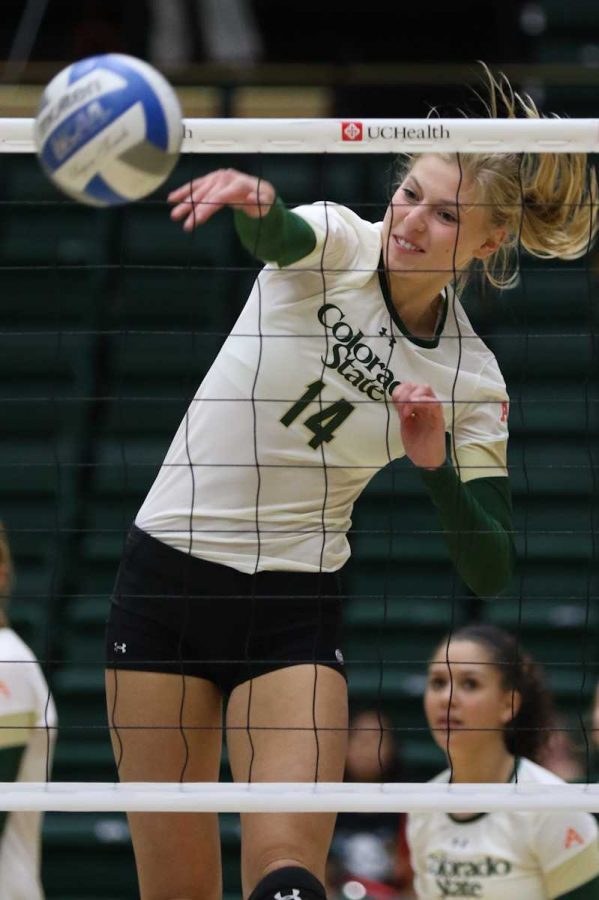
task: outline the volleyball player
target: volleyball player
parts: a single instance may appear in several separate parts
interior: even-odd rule
[[[13,580],[13,567],[6,531],[0,522],[0,782],[21,781],[43,782],[49,778],[56,733],[57,717],[53,700],[40,667],[32,651],[9,625],[8,606]],[[0,812],[0,899],[5,900],[42,900],[44,894],[40,878],[42,817],[39,811]]]
[[[424,703],[427,720],[434,739],[447,754],[451,768],[437,777],[435,781],[458,783],[517,782],[556,785],[564,781],[535,762],[549,736],[552,723],[551,701],[538,668],[521,650],[513,636],[494,626],[482,624],[465,626],[440,643],[430,662]],[[597,900],[599,896],[599,843],[597,823],[591,814],[566,810],[559,813],[510,811],[476,814],[419,813],[408,816],[408,835],[418,897],[429,899],[455,896],[497,900],[514,897],[520,900]]]
[[[512,569],[511,505],[506,460],[508,398],[497,361],[473,331],[458,299],[473,264],[480,263],[492,284],[507,285],[517,239],[538,256],[576,257],[585,251],[594,225],[586,201],[597,192],[583,156],[463,156],[425,154],[407,161],[383,221],[375,224],[336,204],[319,203],[288,210],[270,183],[234,169],[217,170],[172,192],[172,218],[190,232],[224,207],[233,208],[240,241],[265,264],[237,321],[190,406],[130,532],[116,584],[107,635],[107,703],[120,779],[127,781],[216,781],[220,772],[222,707],[225,702],[228,754],[235,781],[335,781],[343,778],[347,721],[347,690],[339,641],[340,605],[337,576],[350,553],[346,536],[353,504],[372,476],[392,459],[407,456],[418,469],[437,512],[459,576],[479,595],[493,595],[507,583]],[[241,820],[243,894],[253,900],[323,900],[325,866],[335,815],[243,815]],[[129,815],[142,900],[186,897],[216,900],[221,894],[217,815]],[[503,100],[510,114],[538,115],[535,109],[491,83],[490,115]],[[193,297],[191,303],[217,303],[219,298]]]

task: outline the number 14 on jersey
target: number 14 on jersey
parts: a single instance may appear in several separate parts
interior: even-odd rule
[[[318,411],[304,420],[303,425],[312,432],[313,436],[308,443],[312,448],[317,449],[322,443],[331,441],[335,436],[334,432],[348,417],[355,408],[350,402],[344,399],[340,399],[326,406],[322,406]],[[306,411],[310,403],[314,402],[325,386],[324,381],[318,380],[309,384],[305,392],[280,420],[288,428],[300,415]]]

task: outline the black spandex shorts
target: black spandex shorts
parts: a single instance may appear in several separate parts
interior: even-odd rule
[[[291,665],[317,662],[337,670],[345,677],[339,638],[341,623],[341,600],[337,573],[262,572],[251,576],[232,568],[187,555],[157,540],[133,525],[130,531],[116,581],[106,632],[106,656],[108,668],[185,674],[210,680],[226,693],[251,678]]]

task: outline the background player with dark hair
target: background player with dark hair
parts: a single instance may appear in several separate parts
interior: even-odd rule
[[[554,723],[551,699],[540,671],[509,633],[488,624],[464,626],[438,645],[429,665],[424,705],[428,723],[435,741],[446,753],[450,767],[434,780],[455,783],[482,783],[505,782],[552,784],[563,783],[561,779],[537,763]],[[572,900],[596,900],[599,896],[599,850],[597,825],[592,815],[579,812],[524,812],[519,810],[481,814],[412,813],[408,819],[408,838],[418,897],[429,899],[450,896],[477,896],[482,900],[568,898]]]

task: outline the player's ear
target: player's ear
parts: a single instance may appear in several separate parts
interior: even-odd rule
[[[479,259],[485,259],[497,251],[506,238],[506,231],[502,228],[496,228],[490,233],[486,239],[473,253],[473,257]]]

